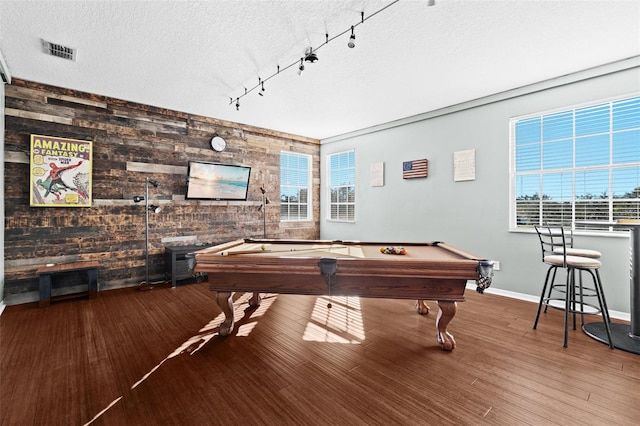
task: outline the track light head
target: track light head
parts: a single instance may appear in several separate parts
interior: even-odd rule
[[[349,39],[348,46],[350,48],[354,48],[355,46],[355,39],[354,28],[352,25],[351,30],[351,34]]]
[[[235,103],[236,109],[238,112],[239,110],[240,105],[239,102],[239,98],[236,99],[236,105]]]
[[[318,59],[317,55],[313,52],[313,48],[311,47],[309,47],[305,52],[305,56],[304,60],[307,62],[314,63],[319,60]]]
[[[147,179],[148,183],[152,185],[156,188],[159,186],[159,182],[155,180],[153,180]]]
[[[302,75],[305,68],[304,67],[303,58],[300,59],[300,64],[298,68],[298,75]]]
[[[263,81],[261,84],[261,91],[259,93],[260,96],[264,96],[264,90],[265,92],[264,83]]]
[[[133,199],[134,202],[137,203],[138,203],[145,200],[145,197],[143,196],[134,196]]]
[[[161,209],[159,206],[153,205],[149,205],[148,209],[152,212],[157,214],[158,213],[162,210]]]
[[[428,0],[427,2],[427,6],[434,6],[436,3],[436,1],[434,0]]]

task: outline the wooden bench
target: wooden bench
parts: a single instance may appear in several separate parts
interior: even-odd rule
[[[81,261],[77,262],[49,265],[38,268],[36,272],[39,276],[39,307],[49,306],[52,296],[51,297],[52,280],[53,276],[65,273],[77,272],[82,273],[86,272],[87,276],[88,288],[87,292],[90,298],[96,297],[98,289],[97,277],[99,262],[95,261]],[[58,296],[63,299],[70,295]],[[74,296],[80,295],[77,292]]]

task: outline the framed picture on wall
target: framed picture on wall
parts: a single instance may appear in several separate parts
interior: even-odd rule
[[[92,164],[92,141],[87,141],[32,134],[30,148],[30,207],[90,207],[92,200],[91,182]]]
[[[461,181],[470,181],[476,179],[476,173],[475,169],[476,165],[475,154],[476,156],[475,149],[471,149],[467,150],[459,151],[454,152],[453,162],[454,176],[454,181],[458,182]]]

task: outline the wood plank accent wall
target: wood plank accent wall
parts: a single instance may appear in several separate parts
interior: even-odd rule
[[[100,289],[138,285],[145,277],[145,218],[144,205],[133,203],[133,195],[145,195],[145,177],[161,182],[158,188],[150,187],[150,201],[163,207],[161,214],[149,216],[150,277],[156,279],[164,274],[163,254],[165,245],[216,243],[239,238],[263,236],[260,184],[264,184],[271,203],[266,208],[267,234],[268,238],[319,238],[319,161],[320,146],[318,140],[187,113],[179,112],[17,79],[13,79],[12,84],[5,87],[5,302],[9,304],[37,300],[37,282],[35,270],[43,264],[82,260],[100,261],[99,279]],[[33,208],[29,206],[29,147],[31,133],[93,141],[93,202],[91,208]],[[252,166],[248,200],[243,202],[185,200],[187,164],[190,159]],[[279,155],[282,150],[312,155],[313,161],[313,222],[280,223],[279,187]],[[226,151],[218,154],[209,148],[209,140],[215,134],[223,135],[229,144]]]

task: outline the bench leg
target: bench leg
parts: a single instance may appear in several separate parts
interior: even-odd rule
[[[88,279],[88,286],[89,298],[94,298],[96,297],[98,292],[97,275],[98,272],[97,269],[90,269],[87,271]]]
[[[39,291],[40,295],[39,300],[39,307],[44,307],[50,305],[51,293],[51,286],[52,280],[50,274],[41,274],[39,280]]]

